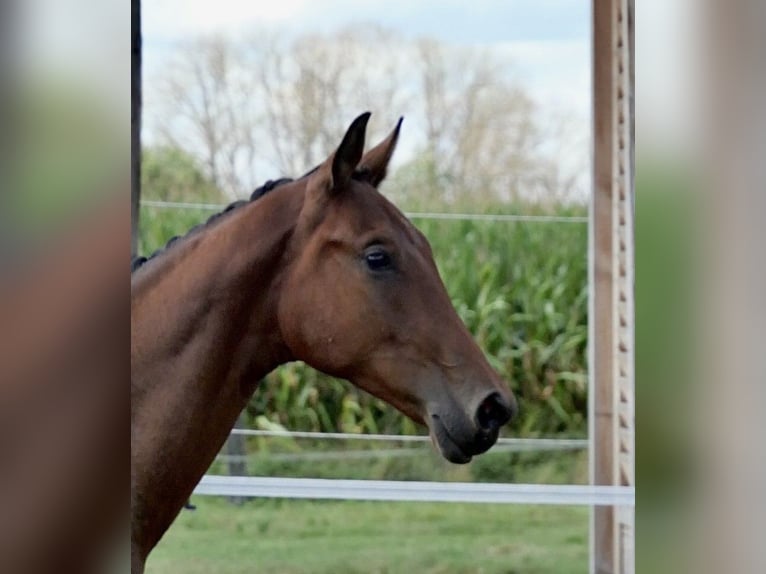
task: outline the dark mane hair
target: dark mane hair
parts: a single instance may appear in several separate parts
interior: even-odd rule
[[[134,257],[131,261],[131,273],[142,267],[147,262],[159,256],[167,250],[178,241],[183,239],[206,228],[237,208],[257,200],[278,187],[297,180],[291,178],[282,178],[275,180],[269,180],[261,186],[255,189],[251,194],[249,199],[232,202],[221,211],[212,215],[204,222],[193,227],[184,236],[175,236],[168,240],[166,244],[148,256],[140,256]],[[359,181],[369,181],[369,172],[364,169],[355,171],[352,175],[353,179]],[[318,170],[320,166],[317,166],[312,169],[301,176],[298,180],[304,179]]]
[[[257,200],[281,185],[295,181],[290,178],[281,178],[276,180],[269,180],[261,186],[255,189],[251,194],[249,199],[232,202],[221,211],[216,213],[211,216],[204,222],[193,227],[184,236],[175,236],[168,240],[166,244],[148,256],[140,256],[134,257],[131,261],[131,273],[142,267],[147,262],[157,257],[170,248],[178,241],[183,239],[207,227],[241,206]]]

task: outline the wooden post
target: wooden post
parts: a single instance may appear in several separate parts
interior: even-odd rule
[[[590,209],[589,385],[589,423],[591,484],[634,486],[634,400],[633,319],[634,312],[633,209],[634,202],[633,183],[633,0],[594,0],[593,7],[593,192]],[[632,573],[634,569],[633,538],[633,508],[595,507],[591,516],[591,573],[600,574]]]
[[[131,0],[132,15],[131,28],[131,259],[137,254],[137,242],[140,205],[140,181],[141,171],[140,167],[141,145],[140,140],[142,93],[141,71],[142,53],[141,24],[141,5],[140,0]]]

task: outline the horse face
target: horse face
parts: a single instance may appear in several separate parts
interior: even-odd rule
[[[279,306],[280,327],[284,339],[295,357],[329,374],[342,377],[391,404],[417,422],[426,424],[437,447],[448,461],[464,463],[493,446],[501,426],[509,421],[515,410],[515,401],[505,384],[492,369],[453,308],[440,277],[427,240],[375,187],[383,178],[398,136],[399,125],[385,141],[362,157],[367,114],[354,121],[340,147],[307,181],[306,197],[291,248],[293,258],[286,275]]]

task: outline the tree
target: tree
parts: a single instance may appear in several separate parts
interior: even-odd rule
[[[431,40],[420,40],[417,45],[417,58],[423,95],[422,103],[427,124],[426,139],[426,162],[430,171],[431,185],[439,188],[446,199],[456,201],[467,195],[474,201],[518,198],[526,192],[523,180],[527,169],[534,163],[539,137],[533,102],[521,87],[511,80],[507,64],[491,56],[487,51],[449,47]]]
[[[386,56],[387,46],[394,44],[391,33],[382,28],[350,28],[336,36],[306,35],[289,42],[269,33],[260,33],[245,41],[235,42],[217,37],[207,37],[182,45],[161,77],[157,77],[159,104],[153,118],[162,143],[185,150],[199,159],[212,182],[230,198],[241,197],[259,185],[258,172],[266,172],[268,178],[299,175],[316,165],[335,144],[349,115],[365,109],[382,110],[402,102],[400,65],[395,58]]]
[[[517,200],[538,201],[545,196],[559,199],[576,189],[589,148],[571,145],[557,117],[543,117],[529,93],[514,79],[511,61],[485,49],[448,45],[431,40],[408,40],[376,25],[356,25],[332,34],[305,34],[294,37],[261,31],[243,40],[204,38],[183,46],[161,77],[160,104],[153,116],[163,141],[200,159],[207,177],[230,198],[245,196],[265,179],[285,176],[296,177],[315,166],[335,145],[350,117],[364,110],[374,111],[371,133],[386,134],[399,115],[408,115],[407,138],[420,144],[401,147],[398,160],[409,160],[404,178],[392,177],[386,189],[406,198],[408,194],[438,202],[488,203]]]
[[[176,54],[169,69],[158,82],[160,96],[163,101],[162,109],[155,118],[159,132],[164,143],[176,148],[182,148],[201,160],[212,183],[230,199],[234,199],[249,191],[254,184],[254,159],[256,151],[256,133],[258,116],[248,101],[254,89],[253,78],[243,72],[237,49],[230,41],[216,37],[206,37],[184,45]]]
[[[401,40],[392,32],[374,25],[356,25],[332,35],[305,34],[288,43],[277,36],[258,33],[246,45],[246,67],[259,77],[253,101],[264,109],[263,128],[268,145],[261,151],[269,157],[280,175],[298,175],[313,167],[333,149],[351,117],[365,110],[375,110],[369,130],[382,132],[391,128],[395,120],[409,105],[406,91],[405,54],[396,48]],[[390,118],[382,114],[383,110],[393,110]]]
[[[204,174],[195,158],[185,151],[179,148],[167,146],[144,148],[142,155],[142,185],[146,198],[165,201],[182,202],[219,202],[223,199],[222,194],[209,177]]]

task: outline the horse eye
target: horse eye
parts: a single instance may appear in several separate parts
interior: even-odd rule
[[[387,269],[392,266],[392,261],[390,256],[386,251],[379,247],[377,247],[367,251],[365,254],[365,260],[369,269],[373,271],[379,271]]]

